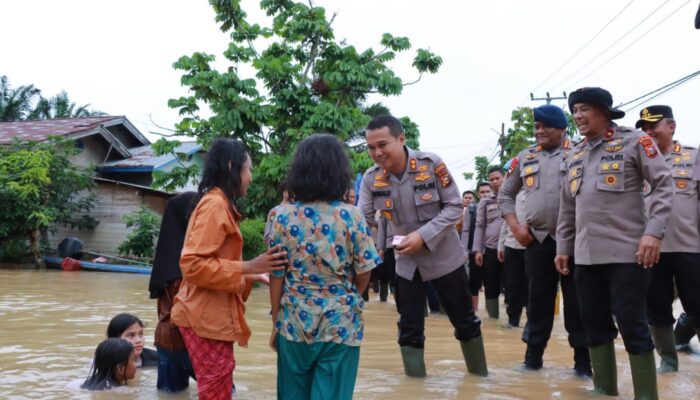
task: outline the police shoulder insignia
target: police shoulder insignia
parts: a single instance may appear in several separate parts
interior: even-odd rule
[[[652,158],[657,157],[658,153],[655,148],[653,140],[650,136],[646,135],[644,136],[643,136],[639,139],[639,143],[642,147],[644,150],[647,157]]]
[[[518,157],[516,157],[511,160],[510,166],[507,173],[507,176],[509,176],[514,172],[518,165],[519,161],[518,162]],[[528,155],[528,159],[529,157],[531,155]]]
[[[442,187],[445,188],[450,186],[452,182],[451,177],[450,179],[449,173],[445,164],[441,163],[435,167],[434,171],[440,182]]]

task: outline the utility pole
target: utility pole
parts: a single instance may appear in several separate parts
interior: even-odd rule
[[[552,100],[566,100],[567,96],[566,92],[562,92],[563,96],[561,97],[551,97],[549,92],[546,92],[546,97],[540,98],[535,98],[532,92],[530,95],[531,101],[538,101],[545,100],[546,104],[550,104]]]
[[[500,148],[500,160],[502,160],[505,154],[505,146],[507,142],[505,135],[505,125],[503,122],[501,126],[501,131],[498,142],[499,142]]]

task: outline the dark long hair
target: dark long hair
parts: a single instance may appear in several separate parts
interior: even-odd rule
[[[82,389],[93,390],[107,390],[120,385],[120,379],[115,377],[118,365],[124,365],[125,370],[128,364],[129,359],[134,347],[129,341],[117,338],[108,338],[101,342],[96,348],[92,367],[89,375],[81,386]]]
[[[125,313],[121,313],[112,318],[107,328],[107,338],[120,338],[124,331],[137,322],[142,328],[144,326],[143,322],[137,317],[131,314]]]
[[[224,138],[219,138],[214,141],[208,152],[197,194],[194,198],[190,212],[194,209],[204,195],[210,190],[215,187],[220,188],[225,194],[232,204],[235,198],[241,196],[242,192],[240,175],[245,163],[248,158],[248,154],[245,146],[240,140]]]
[[[349,188],[352,176],[349,159],[339,139],[331,134],[314,134],[299,143],[289,172],[286,181],[290,198],[303,202],[343,200],[346,192]]]

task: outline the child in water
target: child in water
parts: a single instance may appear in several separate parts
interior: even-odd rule
[[[119,386],[126,385],[129,380],[135,378],[136,368],[136,361],[137,357],[134,346],[129,342],[123,339],[115,338],[108,338],[99,344],[96,349],[93,363],[90,374],[81,386],[82,389],[91,390],[109,390]]]
[[[145,339],[143,333],[143,323],[139,318],[131,314],[123,313],[115,316],[110,322],[107,329],[107,338],[119,338],[127,340],[132,344],[137,355],[137,367],[146,367],[157,366],[159,361],[159,356],[155,350],[144,348]]]

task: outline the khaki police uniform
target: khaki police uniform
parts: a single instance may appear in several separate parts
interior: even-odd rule
[[[614,127],[607,131],[603,138],[596,141],[585,140],[575,146],[566,159],[566,184],[562,187],[557,232],[557,254],[574,256],[576,267],[574,274],[582,320],[592,347],[610,343],[618,334],[613,318],[614,314],[627,351],[632,354],[644,354],[653,349],[646,316],[646,296],[652,272],[638,264],[636,255],[641,237],[646,234],[663,239],[670,212],[673,195],[673,183],[669,169],[652,138],[637,130],[625,127]],[[652,192],[649,196],[650,210],[649,219],[644,218],[643,180],[649,182]]]
[[[397,280],[396,299],[400,314],[399,329],[399,342],[400,346],[424,347],[424,310],[426,299],[425,281],[431,281],[438,293],[441,302],[455,328],[455,336],[462,342],[481,336],[480,321],[473,313],[464,264],[467,256],[454,227],[459,220],[462,211],[461,197],[446,166],[439,157],[431,153],[421,152],[405,147],[407,158],[406,168],[402,176],[396,176],[375,165],[366,172],[362,181],[360,197],[360,206],[368,222],[372,224],[375,211],[379,210],[389,223],[393,234],[404,236],[416,231],[424,241],[424,248],[409,256],[396,256],[396,268]]]
[[[585,363],[587,342],[580,316],[573,273],[562,277],[555,268],[554,261],[556,254],[556,232],[562,183],[566,180],[565,163],[571,149],[570,141],[564,138],[560,146],[550,150],[544,150],[538,145],[534,145],[520,152],[512,163],[507,177],[500,191],[498,200],[503,215],[516,213],[516,200],[519,193],[524,197],[524,223],[528,225],[534,239],[525,252],[525,262],[529,284],[529,293],[526,325],[522,338],[528,345],[529,351],[538,363],[551,335],[553,326],[556,295],[560,282],[564,301],[564,324],[567,331],[570,346],[577,349],[577,355]],[[570,259],[570,269],[574,270],[574,262]]]
[[[664,157],[673,177],[674,191],[672,210],[661,246],[661,260],[652,270],[652,279],[647,302],[649,322],[651,326],[672,326],[674,321],[672,305],[674,298],[674,282],[680,300],[687,315],[692,319],[696,329],[700,327],[700,205],[699,197],[700,186],[692,174],[698,152],[696,148],[675,143],[671,152]],[[652,198],[647,194],[646,199],[648,204]]]
[[[502,283],[503,263],[498,261],[497,252],[498,241],[500,236],[500,232],[503,221],[497,200],[497,195],[492,193],[488,196],[480,200],[477,207],[476,224],[472,250],[475,252],[482,252],[483,256],[483,262],[481,267],[483,276],[483,283],[485,290],[485,300],[497,300],[502,290]],[[470,289],[477,293],[481,286],[480,282],[470,284]]]
[[[387,288],[390,287],[393,293],[395,290],[395,272],[396,266],[393,242],[393,233],[390,224],[386,218],[382,216],[378,221],[377,238],[377,249],[384,251],[383,263],[372,271],[377,271],[376,276],[379,281],[380,287],[380,301],[386,301],[387,295]]]

